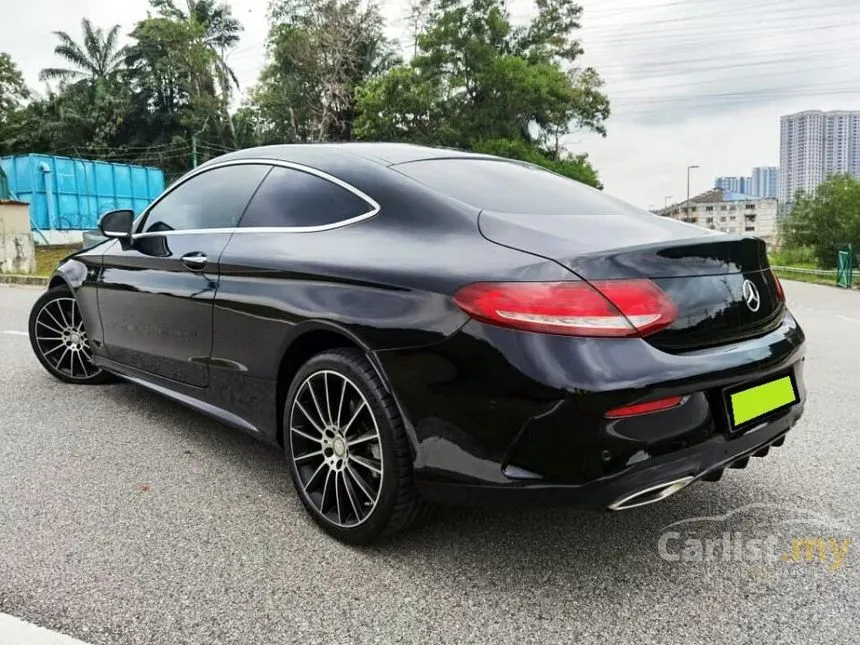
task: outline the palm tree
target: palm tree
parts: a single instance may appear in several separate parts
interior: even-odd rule
[[[202,42],[217,54],[219,66],[224,74],[232,79],[234,84],[238,87],[238,81],[233,71],[226,65],[225,58],[227,51],[237,44],[240,38],[239,34],[243,29],[242,25],[232,14],[230,6],[224,3],[218,3],[214,0],[185,0],[188,10],[187,14],[177,7],[172,0],[151,0],[151,4],[166,18],[194,23],[203,29]]]
[[[202,43],[214,53],[216,60],[212,72],[220,87],[223,99],[224,118],[230,130],[231,138],[235,144],[235,127],[227,109],[233,86],[239,87],[238,77],[226,62],[227,52],[237,44],[240,38],[239,34],[243,29],[242,25],[232,14],[230,6],[216,0],[186,0],[187,14],[177,7],[172,0],[150,0],[152,6],[158,10],[165,18],[190,22],[200,27],[203,31]]]
[[[58,80],[64,83],[74,83],[85,81],[95,84],[100,81],[112,81],[122,68],[126,51],[124,47],[118,47],[118,37],[120,26],[116,25],[106,32],[93,26],[86,17],[82,21],[83,40],[81,44],[74,41],[67,32],[59,31],[54,32],[61,42],[54,49],[56,54],[72,65],[70,68],[46,68],[40,72],[40,81]]]
[[[238,90],[239,80],[233,70],[226,64],[226,53],[237,44],[240,38],[239,34],[243,28],[241,24],[232,14],[229,5],[223,4],[216,4],[214,0],[186,0],[193,20],[205,29],[203,41],[217,56],[217,67],[216,72],[226,99],[231,94],[231,82]]]

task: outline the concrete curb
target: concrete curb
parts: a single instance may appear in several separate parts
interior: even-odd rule
[[[47,286],[49,282],[49,278],[45,277],[19,274],[6,274],[0,273],[0,284],[14,285]]]

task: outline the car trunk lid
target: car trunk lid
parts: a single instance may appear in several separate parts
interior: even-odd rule
[[[765,333],[780,323],[784,309],[780,288],[769,266],[764,242],[758,238],[718,233],[673,220],[644,213],[632,208],[615,214],[603,213],[598,216],[557,214],[548,216],[482,212],[479,218],[480,231],[490,241],[555,260],[586,281],[648,278],[661,288],[677,306],[678,314],[673,324],[648,338],[649,342],[666,351],[685,351],[733,342]]]

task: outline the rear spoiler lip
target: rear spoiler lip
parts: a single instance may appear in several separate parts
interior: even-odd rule
[[[695,277],[758,272],[770,270],[764,241],[759,238],[748,236],[728,235],[719,239],[683,239],[609,250],[601,253],[590,253],[557,260],[586,280],[642,277],[656,279]]]

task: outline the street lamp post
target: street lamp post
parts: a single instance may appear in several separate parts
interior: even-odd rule
[[[687,168],[687,193],[685,207],[685,215],[689,216],[690,191],[690,173],[691,169],[697,169],[700,167],[697,165],[689,165]]]

